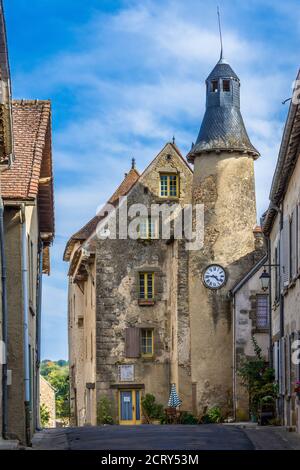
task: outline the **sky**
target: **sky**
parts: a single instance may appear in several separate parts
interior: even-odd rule
[[[130,167],[132,157],[136,159],[138,169],[143,170],[173,135],[182,153],[186,154],[197,136],[205,108],[205,80],[219,58],[219,41],[216,11],[218,3],[221,9],[224,49],[224,55],[241,80],[241,110],[251,140],[262,156],[255,164],[258,215],[267,208],[269,191],[288,108],[282,101],[290,97],[299,64],[300,17],[298,0],[218,0],[142,0],[5,0],[5,5],[10,63],[14,98],[52,99],[54,173],[55,177],[56,237],[52,250],[51,277],[44,277],[42,335],[42,357],[56,360],[67,357],[67,264],[62,261],[65,244],[70,237],[96,213],[96,208],[107,200]]]

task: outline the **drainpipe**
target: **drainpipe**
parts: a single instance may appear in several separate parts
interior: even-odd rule
[[[236,372],[237,374],[236,367],[236,314],[235,310],[236,306],[235,298],[235,294],[232,294],[232,298],[233,326],[233,374],[233,418],[235,422],[236,420],[236,409],[237,405],[236,400],[237,399],[236,394],[236,390],[237,386],[236,381]]]
[[[0,242],[1,264],[2,293],[2,340],[4,344],[4,351],[3,351],[5,355],[3,359],[4,364],[2,364],[2,433],[4,438],[6,437],[8,428],[8,412],[7,379],[7,338],[8,334],[7,301],[7,285],[6,262],[5,250],[4,237],[4,207],[2,198],[0,196]]]
[[[21,207],[22,241],[22,270],[23,304],[23,321],[24,343],[24,374],[25,396],[25,424],[27,445],[29,445],[31,440],[31,425],[30,392],[30,381],[29,336],[29,318],[28,285],[28,265],[27,242],[25,207],[23,203]]]
[[[36,329],[36,346],[37,350],[36,379],[36,427],[39,431],[41,429],[40,414],[40,373],[41,351],[41,318],[42,296],[42,279],[43,257],[43,243],[41,240],[39,247],[39,268],[37,284],[37,306]]]

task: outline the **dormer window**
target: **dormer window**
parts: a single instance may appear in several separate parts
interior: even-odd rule
[[[211,92],[218,92],[218,80],[212,80],[211,83]]]
[[[226,92],[230,92],[230,80],[223,80],[223,91]]]

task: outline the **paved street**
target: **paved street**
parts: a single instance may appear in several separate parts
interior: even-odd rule
[[[269,449],[273,450],[300,449],[300,438],[293,433],[289,433],[280,427],[264,427],[260,428],[252,426],[247,427],[231,425],[205,425],[195,426],[183,425],[170,426],[166,425],[161,426],[143,425],[139,426],[112,426],[54,429],[45,430],[35,435],[33,449],[97,450],[167,450],[240,450]]]

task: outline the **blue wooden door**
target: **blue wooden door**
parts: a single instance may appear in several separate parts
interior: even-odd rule
[[[120,399],[121,415],[120,417],[122,422],[128,422],[128,424],[132,424],[134,420],[133,419],[133,402],[132,391],[121,391],[120,395]]]

